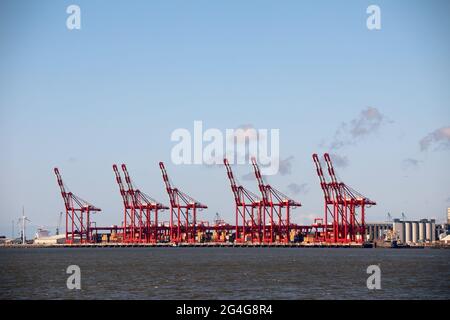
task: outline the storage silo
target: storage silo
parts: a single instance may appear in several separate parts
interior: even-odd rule
[[[423,242],[425,241],[426,233],[426,220],[420,220],[419,223],[419,241]]]
[[[435,221],[433,218],[431,221],[431,240],[432,242],[436,241],[436,237],[435,236],[436,232],[436,228]]]
[[[425,240],[428,242],[432,241],[432,225],[431,221],[428,221],[424,224],[426,224],[426,228],[425,229],[426,233],[425,236]]]
[[[413,243],[417,243],[419,238],[419,223],[416,221],[412,222],[411,221],[412,229],[412,241]]]
[[[393,232],[397,235],[398,239],[399,242],[404,243],[405,243],[405,231],[404,222],[400,221],[399,219],[395,219],[393,223]]]
[[[405,227],[405,243],[410,243],[412,239],[411,238],[411,222],[406,222],[404,223]]]

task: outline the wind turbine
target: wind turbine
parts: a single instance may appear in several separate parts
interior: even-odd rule
[[[26,222],[31,222],[31,220],[27,219],[29,218],[25,216],[24,211],[24,206],[22,212],[22,216],[23,217],[19,218],[19,223],[21,224],[22,230],[22,244],[25,244],[26,242],[25,229],[26,231]]]

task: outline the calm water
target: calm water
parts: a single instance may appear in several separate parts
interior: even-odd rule
[[[85,248],[59,249],[0,249],[0,299],[235,299],[438,299],[450,299],[450,250],[422,249],[397,250],[381,249],[334,249],[244,248]],[[382,274],[381,279],[382,289],[377,291],[368,290],[366,286],[367,265],[380,264]],[[80,266],[82,290],[68,290],[66,286],[66,267],[73,264]]]

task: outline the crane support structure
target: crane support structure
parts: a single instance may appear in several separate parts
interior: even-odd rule
[[[175,187],[173,187],[163,162],[160,162],[159,164],[163,180],[165,184],[167,195],[168,193],[170,204],[170,241],[176,243],[184,242],[193,243],[200,240],[196,235],[197,231],[197,212],[207,208],[207,205],[201,203]]]
[[[316,238],[318,241],[322,240],[326,242],[331,242],[331,240],[336,238],[335,230],[337,230],[337,222],[335,212],[332,184],[328,182],[324,175],[321,163],[317,154],[313,154],[313,160],[316,167],[317,174],[319,178],[321,188],[323,192],[324,196],[324,219],[316,219],[315,223],[319,221],[323,222],[324,231],[322,235],[318,235]]]
[[[324,204],[324,216],[315,219],[311,225],[301,225],[291,222],[292,210],[302,205],[299,201],[293,200],[266,182],[262,174],[258,163],[255,158],[251,158],[252,169],[257,182],[259,193],[252,193],[237,180],[227,158],[223,159],[234,200],[235,212],[235,224],[227,224],[218,214],[213,224],[196,218],[198,213],[208,207],[180,190],[172,184],[163,162],[159,162],[159,166],[171,206],[162,204],[137,188],[132,179],[125,164],[112,166],[123,204],[123,221],[119,224],[108,227],[98,227],[91,219],[91,215],[102,210],[82,199],[68,190],[64,184],[58,168],[53,168],[65,207],[65,240],[67,244],[91,244],[97,242],[109,242],[152,246],[160,243],[183,244],[191,244],[207,242],[216,243],[233,243],[244,246],[264,244],[282,246],[291,242],[298,243],[330,243],[334,246],[365,245],[365,216],[367,208],[377,204],[341,181],[336,172],[330,155],[326,152],[321,159],[317,153],[312,155],[316,171],[323,194]],[[170,209],[169,221],[164,222],[160,221],[162,211]],[[57,231],[61,228],[61,213]]]
[[[327,166],[330,181],[325,180],[319,158],[317,154],[313,154],[313,160],[316,166],[318,176],[324,195],[325,210],[324,215],[325,233],[324,238],[326,242],[343,243],[355,242],[360,243],[364,242],[365,226],[365,209],[376,204],[376,203],[350,187],[343,182],[338,180],[330,155],[325,152],[324,159]]]
[[[157,201],[135,187],[131,179],[127,168],[125,164],[121,165],[127,187],[126,190],[123,184],[121,175],[116,164],[114,164],[113,168],[119,188],[120,193],[122,197],[124,208],[123,235],[123,242],[130,243],[155,243],[159,242],[164,234],[163,228],[159,228],[158,219],[158,213],[168,208],[168,207]]]
[[[301,206],[301,203],[290,198],[270,185],[269,184],[265,184],[256,160],[253,156],[252,163],[255,175],[262,198],[262,243],[272,243],[277,242],[286,243],[290,242],[291,230],[291,223],[290,221],[291,209]]]
[[[260,198],[250,191],[241,185],[237,185],[230,165],[227,159],[225,157],[224,162],[227,171],[227,175],[230,181],[231,189],[234,196],[235,202],[235,241],[239,243],[247,242],[258,243],[262,242],[262,234],[263,226],[261,222],[262,202]]]
[[[89,243],[94,241],[92,234],[90,215],[91,213],[100,212],[101,208],[98,208],[77,196],[71,192],[67,192],[58,168],[54,168],[54,170],[65,206],[66,214],[66,243],[71,244],[78,242],[81,243]]]

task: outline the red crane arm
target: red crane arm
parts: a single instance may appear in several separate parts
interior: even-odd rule
[[[329,187],[329,185],[326,180],[325,176],[324,176],[321,164],[319,158],[317,154],[313,154],[313,160],[315,164],[318,177],[319,177],[321,187],[323,191],[324,195],[326,201],[329,202],[331,198]]]
[[[332,181],[332,182],[337,184],[338,182],[337,178],[336,177],[333,165],[330,157],[328,153],[325,153],[324,156],[324,158],[327,164],[329,174]]]
[[[333,188],[337,200],[340,201],[344,200],[345,196],[342,191],[345,191],[345,184],[339,182],[336,177],[334,168],[330,157],[328,153],[324,153],[324,158],[327,164],[329,174],[332,181],[331,185]]]
[[[58,168],[54,168],[55,176],[56,174],[58,184],[60,188],[62,197],[64,201],[65,206],[67,210],[70,210],[70,207],[69,194],[66,192],[64,184]]]
[[[127,168],[125,164],[122,164],[121,166],[122,170],[124,173],[125,180],[128,187],[129,192],[134,192],[134,188],[129,174]]]
[[[228,177],[230,181],[231,187],[235,200],[236,204],[240,205],[240,198],[238,188],[236,184],[232,170],[227,159],[226,158],[223,160],[226,168]]]
[[[176,206],[177,204],[175,200],[174,194],[174,190],[171,185],[169,179],[168,175],[163,162],[160,162],[159,164],[162,174],[163,180],[165,184],[167,193],[168,193],[169,198],[171,206]]]
[[[124,174],[126,185],[127,183],[128,188],[128,192],[129,196],[133,202],[133,203],[135,206],[139,206],[140,205],[138,197],[138,195],[140,192],[139,190],[135,190],[126,166],[125,164],[122,164],[121,167]]]
[[[125,206],[128,206],[129,203],[128,202],[127,192],[124,187],[121,176],[116,164],[113,165],[113,170],[115,174],[117,183],[118,183],[119,189],[121,195]]]
[[[168,208],[164,205],[138,189],[133,185],[130,175],[127,168],[125,164],[122,164],[121,166],[124,173],[125,178],[128,188],[129,188],[128,193],[132,200],[135,205],[136,206],[140,206],[142,205],[155,207],[159,209],[166,209]]]
[[[255,176],[257,180],[259,189],[261,193],[263,202],[268,204],[269,200],[266,191],[266,186],[264,183],[260,170],[255,157],[252,157],[252,163],[254,170]]]
[[[60,187],[62,196],[67,210],[71,210],[75,208],[72,207],[72,203],[75,202],[80,208],[74,210],[79,210],[86,211],[84,210],[97,211],[101,211],[101,209],[96,207],[85,200],[77,196],[71,192],[66,192],[64,184],[58,168],[54,168],[55,175],[56,175],[59,187]]]

